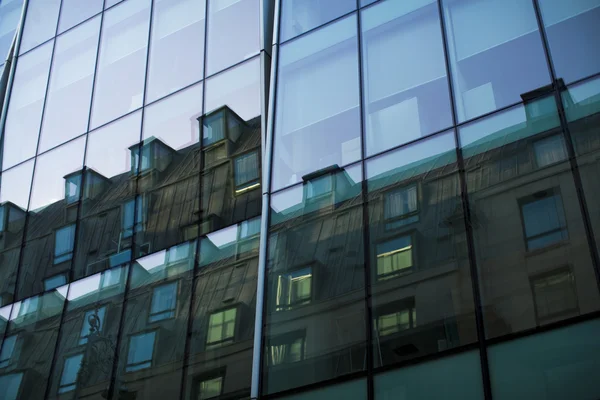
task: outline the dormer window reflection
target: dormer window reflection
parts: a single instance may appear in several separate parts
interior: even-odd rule
[[[202,144],[204,148],[212,145],[225,139],[227,139],[232,143],[236,143],[241,135],[246,122],[233,111],[226,106],[224,106],[216,110],[212,111],[199,119],[202,123]]]
[[[159,139],[154,137],[147,138],[141,144],[137,144],[129,148],[131,152],[131,168],[132,174],[142,173],[151,170],[163,171],[167,168],[171,161],[174,150]]]
[[[316,198],[325,195],[329,194],[333,188],[332,176],[330,173],[329,175],[323,176],[307,182],[306,187],[306,198],[309,199]]]
[[[80,194],[80,190],[82,177],[80,173],[65,177],[65,197],[67,204],[71,204],[79,200]]]
[[[225,130],[224,117],[223,113],[218,113],[205,117],[203,125],[203,145],[208,146],[221,140],[225,138]]]

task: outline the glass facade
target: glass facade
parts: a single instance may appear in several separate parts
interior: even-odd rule
[[[9,0],[0,2],[0,106],[0,400],[43,399],[369,399],[597,399],[600,320],[600,156],[600,53],[596,52],[600,1],[498,0],[86,0]]]

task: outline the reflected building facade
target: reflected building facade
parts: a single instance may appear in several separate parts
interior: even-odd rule
[[[0,399],[329,399],[597,399],[600,320],[600,185],[600,57],[596,49],[600,1],[579,0],[563,4],[548,0],[332,0],[91,0],[83,7],[72,0],[13,0],[0,3],[0,48],[7,56],[2,66],[0,209]]]

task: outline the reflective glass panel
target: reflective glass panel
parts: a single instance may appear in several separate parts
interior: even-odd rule
[[[21,54],[39,45],[47,40],[52,38],[56,34],[58,18],[61,0],[30,0],[28,3],[24,28],[19,53]]]
[[[596,206],[600,198],[600,183],[598,179],[598,174],[600,170],[600,133],[598,129],[600,122],[600,78],[595,78],[570,87],[562,93],[562,99],[565,109],[577,162],[588,209],[589,217],[594,233],[597,248],[600,249],[600,208]]]
[[[600,18],[600,0],[573,0],[565,2],[550,0],[540,0],[539,2],[546,31],[546,35],[549,45],[557,78],[561,78],[568,83],[600,72],[600,53],[596,50],[597,46],[596,38],[600,37],[600,26],[597,22]]]
[[[0,6],[0,62],[4,63],[5,58],[6,60],[14,37],[17,26],[19,24],[22,11],[23,0],[9,0],[1,2]]]
[[[259,36],[259,13],[260,7],[259,0],[208,0],[208,6],[207,71],[207,75],[211,75],[237,63],[258,54],[260,49]]]
[[[87,131],[90,103],[100,24],[100,16],[60,36],[56,40],[54,55],[40,138],[39,152],[43,152]]]
[[[102,6],[103,0],[85,0],[84,2],[80,0],[62,0],[62,3],[59,22],[58,33],[64,32],[65,30],[69,29],[87,19],[102,11]]]
[[[12,397],[16,399],[33,399],[44,398],[49,379],[51,366],[58,335],[60,318],[67,295],[68,285],[38,296],[14,303],[6,335],[18,334],[15,350],[11,359],[11,364],[6,373],[22,373],[22,380],[21,385],[17,385],[14,389],[18,396]],[[7,386],[2,385],[3,395]],[[55,375],[61,375],[59,370]]]
[[[154,6],[150,47],[146,101],[148,103],[165,96],[179,89],[202,79],[203,75],[204,31],[205,2],[194,0],[156,0]]]
[[[301,181],[303,176],[311,172],[334,165],[346,165],[359,159],[361,154],[359,97],[358,55],[356,31],[357,27],[356,16],[350,16],[281,46],[279,57],[279,72],[275,121],[275,141],[272,190],[287,186]]]
[[[356,7],[356,0],[333,0],[324,2],[317,0],[287,0],[281,2],[280,41],[285,41],[328,22],[355,9]]]
[[[41,119],[43,104],[49,72],[50,62],[53,47],[53,43],[48,43],[18,59],[3,135],[4,150],[2,156],[2,170],[6,169],[32,157],[35,156]]]
[[[556,400],[567,398],[587,399],[592,400],[600,397],[600,389],[597,384],[598,368],[600,368],[600,344],[597,339],[597,333],[600,329],[600,319],[591,321],[530,336],[520,339],[488,347],[491,380],[494,399],[505,400],[543,399]]]
[[[457,116],[459,121],[464,121],[520,101],[520,95],[550,83],[550,78],[532,2],[519,0],[443,0],[445,24],[452,75]]]
[[[365,379],[345,383],[333,385],[318,389],[309,391],[299,394],[292,395],[281,397],[286,400],[326,400],[334,398],[353,400],[367,400],[367,384]]]
[[[320,176],[309,177],[304,184],[295,186],[273,195],[271,202],[271,225],[269,235],[268,284],[267,295],[264,360],[264,393],[271,393],[306,385],[364,370],[366,356],[364,304],[363,209],[361,202],[361,166],[352,166],[345,169],[333,168],[323,171]],[[331,180],[317,196],[309,196],[309,183],[327,178]]]
[[[452,131],[380,156],[367,161],[369,216],[372,255],[371,268],[374,351],[374,365],[378,367],[472,343],[477,340],[473,298],[454,138]]]
[[[468,352],[420,364],[406,366],[400,369],[377,375],[374,380],[375,400],[408,399],[433,399],[442,398],[449,399],[484,400],[480,358],[478,352]]]
[[[469,202],[487,337],[494,337],[534,328],[600,309],[600,300],[583,221],[569,162],[565,157],[564,140],[547,139],[562,136],[554,97],[547,97],[503,112],[460,128],[460,138],[463,148]]]
[[[364,105],[366,132],[366,154],[373,154],[448,127],[452,122],[451,110],[437,2],[433,0],[411,0],[399,6],[396,1],[386,1],[362,11],[361,16],[363,61]]]
[[[92,128],[97,127],[142,106],[143,101],[150,7],[150,0],[129,0],[105,13],[102,30],[94,96],[91,124]]]

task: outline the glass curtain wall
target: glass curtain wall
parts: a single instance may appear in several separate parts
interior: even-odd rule
[[[0,385],[5,399],[70,399],[88,397],[119,399],[196,399],[249,397],[253,347],[261,205],[263,119],[270,50],[260,41],[262,29],[272,30],[271,22],[259,23],[262,10],[258,0],[163,0],[91,1],[83,7],[73,0],[30,1],[27,11],[14,77],[2,139],[2,173],[0,177]],[[21,15],[16,0],[0,6],[1,38],[10,43],[10,22]]]

